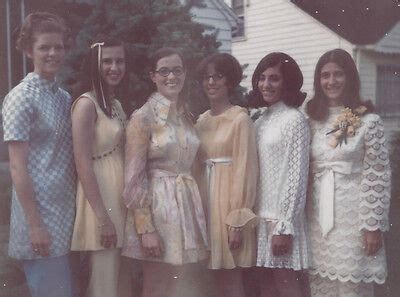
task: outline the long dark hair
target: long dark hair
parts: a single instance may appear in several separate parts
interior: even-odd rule
[[[360,81],[359,74],[353,59],[349,53],[342,49],[337,49],[331,50],[323,54],[318,61],[314,73],[314,95],[311,100],[307,103],[306,110],[309,116],[313,119],[319,121],[323,121],[327,118],[329,110],[328,109],[328,101],[322,89],[320,81],[321,81],[321,68],[330,62],[334,63],[343,69],[346,78],[343,99],[343,105],[353,110],[363,104],[367,108],[367,112],[371,112],[374,108],[371,102],[363,102],[360,95]]]
[[[285,53],[279,52],[274,52],[265,56],[258,64],[252,76],[252,90],[249,97],[249,107],[258,108],[258,107],[267,106],[267,104],[264,100],[258,88],[258,83],[261,75],[267,68],[279,66],[283,79],[283,87],[281,95],[281,100],[288,106],[297,107],[301,106],[305,99],[306,93],[300,91],[303,84],[303,75],[298,65],[294,59]]]
[[[92,88],[96,95],[97,101],[100,107],[107,116],[111,118],[111,105],[109,95],[108,87],[101,75],[99,67],[99,53],[100,47],[104,48],[105,47],[120,46],[125,47],[122,41],[112,37],[102,35],[96,37],[93,41],[92,46],[90,50],[90,73],[92,85]],[[124,96],[126,93],[128,76],[126,72],[117,89],[116,90],[116,96],[122,101],[124,101]],[[128,59],[125,56],[125,64]],[[124,47],[124,49],[126,56],[126,51]]]

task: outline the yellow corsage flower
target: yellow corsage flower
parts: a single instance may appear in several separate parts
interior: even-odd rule
[[[334,121],[332,130],[327,133],[328,136],[330,134],[329,145],[334,148],[339,144],[341,146],[344,141],[345,145],[347,142],[347,138],[355,135],[356,131],[361,125],[361,121],[359,117],[366,112],[366,107],[362,105],[352,111],[349,107],[345,108],[335,121]]]

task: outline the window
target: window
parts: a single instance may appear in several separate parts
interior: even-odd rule
[[[232,37],[243,37],[245,36],[244,31],[244,22],[245,8],[244,1],[246,0],[232,0],[231,2],[231,6],[234,11],[239,18],[241,22],[239,23],[237,28],[233,28],[235,29],[232,31]]]
[[[377,89],[376,93],[377,99],[377,109],[380,115],[387,117],[400,115],[400,102],[399,98],[400,90],[400,66],[386,65],[378,66],[377,71]]]

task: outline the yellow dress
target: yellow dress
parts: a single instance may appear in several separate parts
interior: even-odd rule
[[[95,135],[93,149],[93,166],[102,199],[110,217],[115,226],[117,234],[117,248],[122,247],[126,210],[122,200],[123,182],[123,164],[124,126],[126,117],[121,105],[117,100],[113,100],[112,105],[112,118],[107,117],[101,109],[96,100],[93,93],[88,92],[80,96],[90,98],[95,105],[97,116],[95,130]],[[100,229],[95,215],[90,205],[83,192],[81,183],[78,181],[77,185],[76,206],[76,216],[71,246],[71,250],[80,251],[95,251],[104,249],[100,243]],[[78,98],[72,107],[72,113],[76,102],[80,99]]]
[[[258,175],[258,167],[254,128],[246,110],[238,106],[233,106],[221,114],[213,117],[208,111],[201,115],[195,127],[201,142],[196,163],[193,170],[198,182],[205,206],[209,232],[211,253],[210,257],[209,268],[214,269],[231,269],[237,267],[247,267],[254,266],[256,253],[255,230],[254,228],[257,222],[257,218],[253,211],[256,194],[256,187]],[[239,249],[231,251],[228,244],[228,226],[242,228],[243,242]]]

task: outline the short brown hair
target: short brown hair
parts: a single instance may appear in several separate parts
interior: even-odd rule
[[[208,64],[214,65],[215,70],[226,77],[226,85],[228,88],[229,94],[232,94],[234,88],[238,86],[242,79],[243,73],[242,68],[240,64],[235,57],[229,54],[225,53],[214,53],[204,58],[199,64],[196,69],[197,77],[197,81],[202,81],[203,77],[206,73]]]
[[[36,12],[28,15],[25,19],[22,25],[16,44],[17,50],[25,51],[31,49],[34,41],[35,34],[40,33],[58,33],[63,35],[64,43],[66,44],[69,37],[69,30],[66,25],[62,18],[54,14],[46,12]]]

